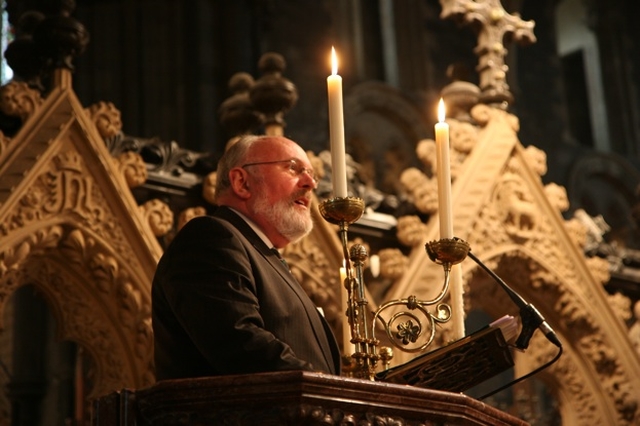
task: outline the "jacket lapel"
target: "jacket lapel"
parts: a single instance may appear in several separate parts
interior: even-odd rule
[[[265,258],[284,280],[297,296],[306,308],[307,315],[313,327],[313,332],[318,344],[322,349],[323,355],[328,366],[332,367],[336,370],[336,374],[339,374],[339,355],[337,355],[337,362],[335,359],[337,351],[332,349],[330,340],[335,340],[332,332],[328,324],[294,276],[278,257],[264,242],[243,219],[230,209],[221,205],[214,211],[214,216],[221,218],[229,222],[241,232],[259,253]],[[337,342],[333,345],[337,347]]]

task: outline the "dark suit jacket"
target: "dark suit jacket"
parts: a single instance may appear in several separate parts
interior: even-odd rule
[[[340,374],[340,358],[337,343],[327,323],[299,284],[279,259],[242,218],[226,207],[218,207],[212,216],[197,217],[188,222],[176,236],[159,262],[152,286],[152,316],[154,335],[156,376],[158,380],[166,379],[285,370],[305,370]]]

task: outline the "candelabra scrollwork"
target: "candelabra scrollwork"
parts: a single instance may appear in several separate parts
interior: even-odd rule
[[[354,197],[345,197],[326,200],[320,204],[320,212],[324,219],[331,223],[339,225],[339,232],[344,257],[346,277],[343,283],[347,292],[347,315],[354,352],[351,357],[355,362],[354,374],[358,377],[374,380],[378,361],[382,360],[386,369],[393,355],[392,349],[387,347],[378,348],[380,342],[375,336],[377,322],[381,324],[393,346],[405,352],[422,352],[434,341],[437,324],[449,321],[452,313],[449,305],[442,302],[448,292],[449,286],[451,266],[463,261],[469,252],[469,245],[464,241],[456,238],[433,241],[426,244],[426,250],[431,260],[443,266],[444,272],[444,286],[433,300],[419,300],[414,296],[390,301],[383,304],[374,312],[369,311],[365,291],[363,274],[365,262],[368,256],[365,248],[359,244],[355,244],[348,250],[348,227],[360,218],[364,211],[364,200]],[[391,311],[390,319],[385,319],[381,314],[387,311]],[[428,310],[435,305],[435,314]],[[398,307],[406,307],[398,311]]]
[[[413,295],[406,298],[389,301],[381,305],[373,314],[373,322],[380,321],[391,343],[397,348],[405,352],[412,353],[421,352],[427,349],[435,339],[436,324],[448,322],[451,318],[452,313],[451,308],[448,304],[442,302],[448,292],[449,288],[451,267],[463,261],[469,252],[469,246],[467,242],[457,238],[432,241],[426,244],[426,251],[432,261],[443,266],[444,272],[444,282],[442,288],[437,296],[430,300],[419,300]],[[408,309],[394,312],[388,321],[381,316],[382,312],[397,306],[404,306]],[[435,314],[430,312],[428,308],[435,305]],[[418,313],[429,322],[424,325]],[[428,337],[424,337],[428,332]]]

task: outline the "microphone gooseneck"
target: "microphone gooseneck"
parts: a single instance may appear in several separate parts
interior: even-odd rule
[[[540,329],[549,341],[561,349],[562,345],[556,334],[539,311],[532,304],[527,302],[523,297],[510,287],[494,272],[482,262],[469,250],[468,256],[473,260],[493,278],[504,290],[520,310],[520,314],[522,325],[522,330],[516,341],[515,345],[518,349],[523,350],[527,348],[532,337],[536,329]]]

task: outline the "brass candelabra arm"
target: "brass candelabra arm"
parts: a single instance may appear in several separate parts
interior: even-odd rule
[[[387,302],[380,306],[374,314],[372,324],[372,331],[378,321],[381,323],[392,345],[405,352],[413,353],[425,351],[435,339],[436,324],[448,322],[453,314],[450,305],[441,302],[449,291],[451,267],[463,261],[468,254],[470,248],[468,243],[458,238],[434,240],[426,244],[427,253],[432,261],[443,266],[444,274],[444,280],[442,288],[436,297],[430,300],[419,300],[414,296],[404,299],[399,299]],[[407,308],[393,313],[387,321],[381,314],[390,308],[402,306]],[[435,314],[430,312],[428,308],[436,304]],[[423,319],[427,320],[423,324]]]
[[[420,301],[414,295],[408,298],[393,300],[382,305],[375,311],[371,328],[375,328],[376,320],[381,323],[392,345],[404,352],[415,353],[425,351],[431,344],[435,337],[437,323],[445,323],[451,319],[451,309],[449,305],[444,303],[438,303],[435,299],[427,301]],[[382,315],[383,311],[396,306],[404,306],[408,309],[401,310],[394,313],[386,320]],[[427,307],[437,303],[434,315]]]

